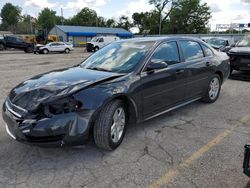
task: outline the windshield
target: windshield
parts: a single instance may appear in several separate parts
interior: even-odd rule
[[[241,40],[238,42],[236,46],[239,47],[250,47],[250,36],[246,36],[248,37],[245,37]]]
[[[208,39],[207,42],[208,44],[216,46],[225,46],[226,45],[226,41],[222,39],[218,39],[212,38],[214,39]]]
[[[136,41],[138,42],[131,41],[128,41],[124,42],[116,42],[109,45],[103,48],[95,53],[87,59],[81,64],[81,67],[88,69],[98,70],[103,71],[107,71],[121,73],[128,73],[134,70],[139,63],[147,52],[152,46],[155,42]]]
[[[99,38],[95,37],[91,39],[91,42],[98,42]]]

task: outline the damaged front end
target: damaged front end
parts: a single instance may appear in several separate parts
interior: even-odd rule
[[[40,104],[37,109],[31,112],[25,110],[12,104],[8,97],[3,106],[3,118],[6,123],[6,128],[8,133],[14,138],[19,141],[24,142],[32,143],[40,145],[61,146],[66,145],[77,145],[82,144],[88,140],[89,134],[89,122],[94,111],[95,110],[83,110],[83,105],[80,101],[76,101],[73,97],[68,97],[51,102]]]
[[[18,141],[50,146],[59,145],[77,145],[84,144],[89,138],[93,115],[102,104],[104,100],[111,96],[113,92],[105,91],[103,88],[98,90],[98,85],[122,76],[122,74],[108,73],[106,72],[87,70],[77,66],[72,68],[58,70],[36,76],[20,84],[13,89],[12,89],[3,106],[2,116],[6,124],[6,129],[9,134]]]

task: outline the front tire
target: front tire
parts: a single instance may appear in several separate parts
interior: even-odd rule
[[[114,100],[103,107],[95,123],[94,128],[94,140],[96,145],[101,148],[107,150],[113,150],[117,148],[121,143],[123,139],[125,133],[127,122],[127,115],[126,111],[125,106],[121,100]]]
[[[99,50],[99,47],[97,45],[94,49],[95,52]]]
[[[202,99],[203,102],[210,103],[214,103],[218,98],[220,94],[221,88],[221,79],[219,75],[218,74],[214,74],[210,79],[208,87],[205,95]]]
[[[6,47],[2,44],[0,44],[0,51],[4,50],[5,48]]]
[[[49,53],[48,49],[43,49],[43,54],[48,54]]]
[[[70,49],[66,48],[64,52],[68,54],[70,51]]]

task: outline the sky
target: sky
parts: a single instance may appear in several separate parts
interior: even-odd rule
[[[37,17],[41,9],[47,7],[56,11],[58,15],[61,15],[61,8],[63,8],[64,17],[68,18],[73,16],[80,10],[85,7],[88,7],[95,10],[98,14],[106,18],[113,18],[117,19],[119,16],[124,15],[131,16],[135,12],[143,12],[152,10],[153,6],[148,4],[148,0],[10,0],[12,1],[4,0],[0,0],[0,10],[5,3],[9,2],[22,8],[22,14],[29,14],[35,17]],[[214,29],[216,24],[244,23],[250,23],[250,0],[200,0],[206,3],[211,7],[212,13],[212,18],[210,21],[211,28]]]

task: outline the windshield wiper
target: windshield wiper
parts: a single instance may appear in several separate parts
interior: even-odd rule
[[[92,68],[87,68],[87,69],[100,71],[111,72],[113,71],[103,68],[98,67],[94,67]]]

